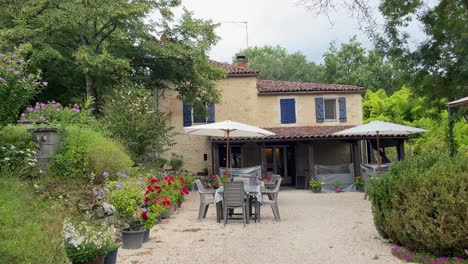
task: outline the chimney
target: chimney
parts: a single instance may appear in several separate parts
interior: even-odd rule
[[[237,57],[236,55],[236,66],[243,68],[247,68],[248,65],[247,64],[248,62],[246,56],[242,55],[238,55]]]

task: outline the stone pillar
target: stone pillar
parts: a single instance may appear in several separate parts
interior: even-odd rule
[[[38,162],[42,169],[45,169],[49,163],[55,155],[57,150],[58,140],[57,128],[51,128],[46,127],[42,128],[30,129],[34,134],[38,143],[38,149],[37,158]]]

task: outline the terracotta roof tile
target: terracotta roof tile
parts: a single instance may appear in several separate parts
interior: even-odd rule
[[[219,62],[211,60],[210,63],[219,67],[220,67],[224,68],[227,72],[227,76],[254,76],[258,75],[259,71],[256,70],[251,68],[238,66],[238,65]]]
[[[243,141],[247,140],[260,141],[276,140],[289,139],[297,139],[338,138],[373,138],[373,136],[353,136],[333,135],[333,133],[338,132],[352,127],[354,126],[343,126],[340,125],[336,126],[310,126],[288,127],[277,127],[263,128],[277,134],[273,136],[261,137],[238,137],[230,139],[233,141]],[[224,141],[225,139],[220,137],[216,137],[211,139],[214,141]],[[403,135],[392,135],[390,136],[384,136],[387,137],[406,137]]]
[[[269,80],[257,80],[257,85],[258,95],[265,94],[292,93],[308,93],[339,92],[364,92],[365,88],[357,86],[349,85],[329,84],[302,82],[273,81]]]

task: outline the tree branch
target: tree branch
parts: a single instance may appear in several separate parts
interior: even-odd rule
[[[102,43],[116,30],[117,26],[118,25],[114,24],[113,25],[112,29],[111,29],[101,38],[96,47],[95,51],[98,52]]]

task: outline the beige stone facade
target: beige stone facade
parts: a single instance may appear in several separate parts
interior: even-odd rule
[[[217,82],[217,86],[222,94],[221,102],[215,105],[215,121],[231,120],[264,128],[277,127],[311,126],[358,125],[362,124],[362,115],[361,92],[348,93],[332,92],[314,93],[271,95],[259,95],[257,89],[257,76],[231,76]],[[170,157],[172,152],[180,154],[184,157],[186,169],[195,173],[207,170],[212,172],[212,152],[209,137],[193,136],[183,134],[183,103],[176,97],[176,93],[172,91],[166,91],[160,102],[160,109],[171,114],[171,124],[179,134],[175,137],[175,145],[163,155]],[[318,96],[326,98],[346,97],[347,122],[330,122],[316,123],[315,100]],[[281,124],[280,111],[280,100],[284,98],[294,98],[296,102],[296,124]],[[247,144],[242,147],[243,157],[253,157],[248,161],[244,162],[245,166],[255,165],[260,158],[257,144]],[[345,146],[344,152],[349,152],[349,146]],[[349,161],[347,156],[344,160]]]

